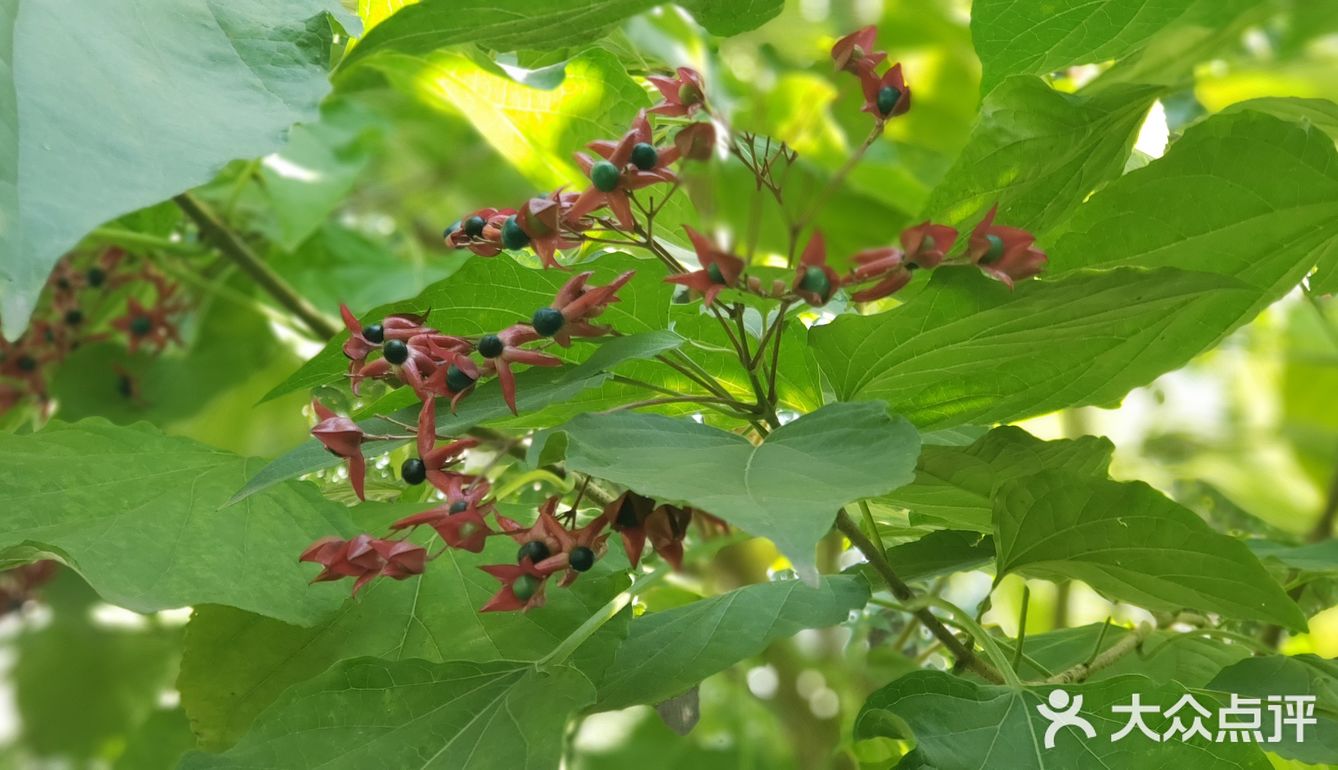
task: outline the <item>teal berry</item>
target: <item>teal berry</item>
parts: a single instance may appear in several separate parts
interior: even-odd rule
[[[150,333],[153,328],[153,320],[147,316],[140,315],[133,318],[129,325],[129,329],[132,334],[137,337],[141,337]]]
[[[461,228],[461,221],[457,220],[443,230],[443,240],[449,240],[452,235]]]
[[[989,244],[989,248],[985,255],[981,261],[985,263],[991,263],[996,261],[1003,256],[1005,245],[1001,237],[993,234],[990,234],[985,237]]]
[[[460,393],[473,385],[475,380],[457,366],[453,364],[448,367],[446,380],[448,388],[455,393]]]
[[[902,95],[901,91],[891,86],[884,86],[877,92],[876,105],[881,115],[888,116],[896,106]]]
[[[403,340],[393,339],[384,343],[383,350],[383,357],[390,363],[394,365],[399,365],[404,363],[407,359],[409,355],[409,350],[407,345]]]
[[[536,564],[549,557],[550,551],[548,547],[543,541],[537,540],[533,540],[524,544],[518,549],[517,556],[517,562],[523,562],[524,558],[529,558],[532,563]]]
[[[634,145],[631,154],[631,162],[639,169],[645,171],[653,169],[659,163],[659,157],[658,152],[654,146],[645,142]]]
[[[401,468],[401,478],[407,483],[411,485],[418,485],[423,483],[426,479],[426,466],[422,460],[418,458],[409,458],[402,463]]]
[[[720,284],[725,284],[726,282],[725,278],[718,265],[712,262],[706,269],[709,276],[713,283]]]
[[[800,289],[817,295],[825,299],[829,297],[832,289],[831,282],[825,271],[815,266],[808,266],[800,283]]]
[[[460,500],[451,504],[448,510],[449,514],[457,514],[463,512],[468,509],[468,501]]]
[[[572,569],[578,572],[585,572],[592,568],[596,559],[594,552],[590,548],[583,546],[577,546],[570,551],[569,556],[569,564]]]
[[[620,178],[619,169],[612,163],[606,160],[601,160],[593,165],[590,172],[590,178],[597,189],[603,192],[611,192],[617,188]]]
[[[522,574],[512,583],[512,590],[517,599],[523,601],[527,601],[535,595],[541,585],[540,579],[527,574]]]
[[[496,358],[501,355],[504,349],[504,344],[497,335],[490,334],[481,337],[478,343],[478,352],[484,357],[489,359]]]
[[[511,216],[505,222],[501,230],[501,238],[503,246],[510,250],[517,250],[526,247],[530,242],[530,237],[520,226],[515,216]]]
[[[532,325],[537,332],[543,336],[550,337],[559,332],[565,323],[565,318],[559,310],[551,307],[544,307],[535,311],[532,317]]]

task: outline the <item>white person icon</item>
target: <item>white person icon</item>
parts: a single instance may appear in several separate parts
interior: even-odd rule
[[[1079,715],[1083,702],[1082,694],[1073,696],[1063,689],[1054,689],[1047,696],[1048,706],[1043,702],[1035,707],[1038,713],[1050,722],[1044,735],[1044,745],[1046,749],[1054,749],[1056,733],[1063,727],[1074,727],[1081,730],[1088,739],[1096,737],[1096,731],[1089,721]]]

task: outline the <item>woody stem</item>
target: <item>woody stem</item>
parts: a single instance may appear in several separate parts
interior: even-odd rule
[[[864,556],[869,563],[886,583],[894,596],[902,602],[909,602],[915,599],[914,591],[898,577],[881,549],[864,535],[857,523],[842,509],[836,516],[836,526]],[[959,665],[970,669],[992,683],[1002,683],[1005,679],[995,668],[968,648],[925,606],[912,611],[915,616],[951,653]]]
[[[1045,680],[1045,684],[1066,684],[1084,681],[1092,674],[1113,664],[1126,655],[1136,650],[1153,631],[1153,625],[1143,622],[1133,632],[1122,638],[1110,647],[1087,662],[1076,665]]]
[[[267,264],[232,230],[202,202],[189,193],[183,193],[172,198],[178,207],[196,224],[203,239],[211,243],[227,258],[236,264],[281,305],[300,319],[316,335],[322,339],[330,339],[338,333],[338,326],[310,303]]]

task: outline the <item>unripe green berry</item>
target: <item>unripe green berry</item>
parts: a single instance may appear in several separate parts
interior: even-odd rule
[[[808,266],[800,283],[800,289],[817,295],[825,299],[829,297],[832,289],[831,282],[825,271],[816,266]]]
[[[527,601],[535,595],[541,585],[541,580],[533,576],[526,574],[522,574],[512,583],[512,590],[515,596],[522,601]]]
[[[707,272],[713,283],[720,284],[725,284],[726,282],[725,278],[718,265],[712,262],[707,268]]]
[[[902,96],[901,91],[891,86],[884,86],[877,92],[876,105],[879,113],[884,116],[888,116],[893,110]]]
[[[457,514],[463,512],[468,509],[469,505],[467,501],[461,500],[451,504],[448,510],[449,514]]]
[[[511,216],[506,220],[501,229],[501,238],[503,246],[510,250],[517,250],[528,246],[530,242],[530,237],[520,226],[515,216]]]
[[[991,263],[996,261],[1002,257],[1005,249],[1005,245],[1001,237],[990,233],[986,238],[990,247],[980,262],[985,263]]]
[[[590,172],[590,178],[596,188],[603,192],[610,192],[616,189],[620,180],[620,173],[618,168],[612,163],[606,160],[601,160],[593,165]]]

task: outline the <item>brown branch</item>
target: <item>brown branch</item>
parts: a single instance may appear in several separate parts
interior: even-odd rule
[[[316,336],[327,340],[335,336],[339,329],[338,325],[318,310],[291,286],[255,253],[246,243],[203,203],[188,193],[182,193],[172,199],[197,226],[203,239],[213,244],[224,256],[237,265],[282,306],[299,318]]]
[[[914,591],[896,575],[881,548],[871,542],[843,509],[837,514],[836,526],[866,558],[887,584],[894,596],[902,602],[912,602],[915,598]],[[927,608],[921,608],[914,611],[915,617],[949,650],[960,666],[971,670],[991,683],[1003,683],[1003,677],[995,668],[968,648]]]

